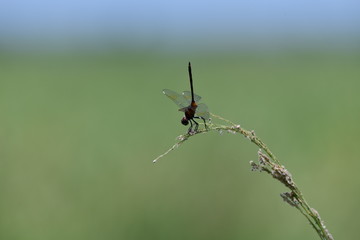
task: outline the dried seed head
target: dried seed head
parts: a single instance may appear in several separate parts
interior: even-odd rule
[[[334,240],[333,236],[331,234],[326,227],[324,222],[321,218],[318,212],[313,208],[311,208],[312,213],[313,213],[320,222],[322,227],[325,231],[325,233],[327,237],[327,239]]]
[[[293,190],[295,188],[295,184],[290,173],[282,166],[281,166],[275,165],[277,166],[274,166],[272,171],[271,173],[273,177],[277,179],[281,182],[286,186]]]
[[[251,167],[251,171],[255,171],[260,170],[260,166],[256,163],[253,161],[248,162],[250,163]]]
[[[299,203],[297,199],[295,198],[295,194],[292,192],[284,192],[286,193],[281,193],[280,195],[283,199],[286,202],[291,206],[296,207]]]
[[[267,155],[263,154],[261,149],[259,149],[258,154],[259,158],[259,162],[261,165],[265,165],[271,162],[270,161],[270,160]]]
[[[227,132],[232,134],[236,134],[236,132],[232,130],[228,129],[230,130],[227,130]]]
[[[179,136],[175,139],[182,141],[186,138],[185,137],[184,135],[181,135]]]

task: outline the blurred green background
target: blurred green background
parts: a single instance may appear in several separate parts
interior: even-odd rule
[[[299,212],[283,202],[279,195],[287,189],[264,173],[250,172],[249,160],[257,160],[257,147],[241,136],[211,132],[193,138],[154,165],[152,160],[173,145],[177,136],[187,131],[180,123],[181,115],[174,104],[160,92],[164,87],[177,91],[188,90],[187,61],[192,61],[195,90],[213,112],[255,131],[289,170],[311,206],[318,210],[335,239],[355,239],[357,235],[358,204],[360,200],[359,179],[357,172],[360,166],[358,154],[360,110],[360,52],[357,35],[347,32],[333,39],[344,27],[359,26],[359,20],[348,26],[353,7],[333,0],[326,16],[338,13],[332,22],[339,22],[339,29],[335,28],[320,40],[313,31],[303,33],[300,43],[291,38],[276,39],[291,32],[291,28],[279,28],[283,31],[262,35],[262,28],[254,35],[247,31],[248,42],[235,38],[228,42],[231,33],[206,41],[224,30],[217,25],[211,32],[198,32],[193,43],[187,37],[194,33],[180,25],[165,28],[165,24],[149,23],[141,19],[127,32],[115,36],[102,32],[101,39],[86,41],[87,31],[81,38],[62,25],[65,20],[58,16],[56,25],[63,38],[54,40],[51,30],[51,6],[40,10],[44,17],[31,22],[37,11],[14,4],[6,7],[18,14],[7,22],[0,25],[3,36],[0,46],[0,239],[122,239],[127,240],[152,239],[319,239],[315,232]],[[68,28],[74,20],[79,29],[87,28],[80,24],[103,19],[94,14],[81,18],[75,10],[77,18],[68,20]],[[162,2],[157,0],[151,16],[169,11],[160,20],[172,19],[170,9],[175,10],[168,5],[158,8]],[[140,4],[138,9],[124,1],[118,10],[124,12],[134,7],[133,15],[138,16],[151,11]],[[224,13],[234,11],[227,5],[214,20],[225,19],[223,25],[240,23]],[[205,29],[211,29],[211,25],[195,17],[201,3],[190,14],[197,30],[203,24]],[[100,9],[93,6],[91,13],[116,13],[118,9],[108,7]],[[36,30],[31,29],[32,24],[49,19],[50,24]],[[308,21],[299,9],[297,18],[290,20],[298,24]],[[212,16],[215,7],[202,9],[199,16]],[[146,33],[133,33],[143,22]],[[266,12],[266,7],[257,1],[259,5],[250,6]],[[242,35],[241,25],[233,37]],[[284,1],[274,1],[273,10]],[[267,18],[258,20],[260,24],[271,18],[272,14]],[[180,39],[177,34],[183,33],[189,34]],[[76,1],[78,6],[83,7],[84,1]],[[19,13],[29,13],[23,20]],[[157,30],[164,30],[160,36],[155,35]],[[46,2],[34,1],[42,7]],[[101,29],[109,23],[102,21]],[[279,19],[271,24],[276,28]],[[316,19],[308,24],[313,26]]]

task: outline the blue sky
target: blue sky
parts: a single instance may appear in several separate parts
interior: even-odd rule
[[[0,34],[2,38],[1,43],[7,42],[20,44],[26,42],[37,43],[64,43],[68,44],[77,43],[101,44],[103,42],[112,42],[140,44],[159,42],[167,42],[174,45],[184,43],[200,43],[206,41],[209,45],[218,43],[231,44],[240,41],[245,42],[280,41],[287,39],[294,41],[303,39],[308,40],[349,41],[360,35],[360,1],[340,0],[304,0],[298,1],[282,0],[219,1],[197,1],[193,0],[171,1],[154,0],[150,1],[135,1],[123,0],[119,1],[103,0],[65,0],[61,1],[41,0],[9,0],[1,3],[0,14]]]

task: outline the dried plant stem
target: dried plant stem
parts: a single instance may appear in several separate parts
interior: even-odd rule
[[[282,165],[280,163],[276,157],[255,133],[254,131],[249,131],[241,127],[228,120],[214,114],[211,114],[212,117],[224,121],[227,125],[222,125],[211,123],[209,123],[208,129],[200,130],[193,133],[188,133],[184,135],[180,135],[178,138],[178,142],[169,149],[163,154],[157,157],[153,162],[155,162],[179,146],[191,137],[201,133],[204,133],[215,130],[221,132],[225,131],[231,133],[237,133],[241,134],[259,147],[258,156],[259,158],[257,163],[249,161],[253,171],[266,172],[286,186],[291,191],[279,194],[287,204],[299,210],[306,218],[322,240],[332,240],[334,239],[327,229],[318,212],[307,203],[302,193],[293,180],[291,173]]]

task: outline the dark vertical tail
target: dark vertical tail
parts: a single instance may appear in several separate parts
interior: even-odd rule
[[[194,99],[193,83],[192,76],[191,67],[191,63],[189,61],[188,68],[189,76],[190,80],[191,92],[192,98],[192,102],[195,102]]]

